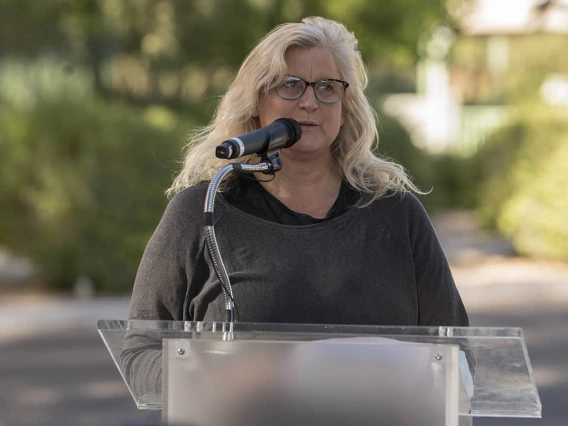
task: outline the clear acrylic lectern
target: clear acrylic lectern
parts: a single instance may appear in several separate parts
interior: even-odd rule
[[[541,417],[541,407],[521,329],[513,328],[357,326],[338,325],[243,323],[140,321],[99,320],[98,329],[139,409],[162,410],[163,424],[176,425],[225,426],[325,424],[330,425],[390,425],[453,426],[468,424],[474,416],[506,417]]]

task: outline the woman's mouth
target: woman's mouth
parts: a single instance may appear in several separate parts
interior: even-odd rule
[[[314,128],[318,126],[318,124],[313,122],[307,122],[299,121],[300,124],[303,129],[309,129]]]

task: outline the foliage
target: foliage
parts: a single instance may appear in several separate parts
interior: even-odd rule
[[[539,257],[564,260],[568,260],[568,199],[565,194],[568,182],[568,128],[566,111],[547,109],[540,111],[532,110],[516,123],[495,134],[479,152],[474,160],[475,179],[477,183],[477,193],[478,213],[481,220],[485,225],[496,229],[511,239],[516,249],[522,254]]]
[[[34,258],[50,287],[69,288],[78,276],[87,275],[95,281],[98,289],[104,291],[130,288],[144,247],[163,212],[166,201],[163,191],[170,183],[173,170],[178,168],[171,161],[179,156],[184,136],[190,126],[162,107],[140,109],[96,99],[80,102],[60,99],[56,102],[40,99],[30,110],[21,110],[4,103],[0,105],[0,150],[7,155],[0,156],[0,204],[0,243]]]
[[[470,209],[474,207],[474,200],[472,196],[473,187],[472,182],[472,169],[470,159],[453,153],[446,153],[431,156],[431,166],[434,171],[434,184],[432,194],[433,199],[431,202],[435,209],[449,208]]]
[[[568,75],[568,55],[566,55],[566,47],[568,43],[568,34],[538,34],[531,37],[515,38],[511,39],[509,73],[507,81],[508,99],[510,103],[521,103],[527,101],[534,104],[540,97],[540,90],[547,77],[556,74]]]
[[[452,207],[465,208],[472,208],[470,167],[468,159],[451,154],[445,154],[433,155],[416,146],[412,141],[410,136],[401,124],[386,115],[381,121],[381,131],[378,148],[376,153],[386,159],[392,160],[402,165],[411,176],[413,181],[424,194],[419,196],[426,209],[433,212],[439,209]]]
[[[565,53],[568,42],[568,34],[531,33],[526,35],[485,37],[473,36],[461,36],[452,47],[450,62],[454,84],[460,88],[463,101],[469,104],[514,104],[533,103],[539,100],[541,87],[548,77],[555,75],[568,75],[568,57]],[[490,48],[492,44],[500,44],[498,54]]]
[[[422,191],[428,192],[432,187],[434,177],[433,174],[432,161],[426,152],[414,145],[409,134],[403,126],[395,119],[385,115],[380,119],[380,127],[379,144],[375,151],[376,154],[387,160],[393,161],[403,166],[412,179],[414,184]],[[429,196],[422,199],[423,203],[428,204],[432,197]]]
[[[170,0],[52,0],[38,4],[36,0],[0,0],[2,9],[0,17],[0,55],[35,57],[47,54],[55,56],[70,69],[87,66],[91,69],[96,89],[101,95],[141,103],[162,103],[174,108],[195,104],[195,111],[202,111],[211,99],[224,92],[244,57],[256,42],[273,27],[283,22],[298,21],[306,16],[321,15],[344,23],[359,37],[361,49],[373,74],[407,71],[412,68],[417,58],[417,42],[427,29],[439,22],[449,20],[444,0],[396,0],[377,2],[366,0],[345,1],[341,0],[316,1],[284,0]],[[23,33],[26,37],[13,37]]]

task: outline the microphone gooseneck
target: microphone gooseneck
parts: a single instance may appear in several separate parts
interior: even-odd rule
[[[215,155],[219,158],[228,159],[237,158],[244,155],[257,154],[261,156],[261,161],[256,164],[230,162],[220,169],[212,179],[207,190],[204,209],[204,223],[206,242],[214,268],[221,285],[225,300],[225,321],[231,323],[238,321],[238,313],[228,272],[223,261],[215,234],[213,213],[214,209],[216,194],[223,179],[232,172],[236,172],[273,174],[281,169],[283,165],[279,157],[280,149],[290,147],[301,138],[302,132],[300,124],[296,120],[285,118],[280,118],[268,126],[228,140],[216,147]]]

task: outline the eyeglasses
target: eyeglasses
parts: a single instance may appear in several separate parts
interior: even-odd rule
[[[327,104],[333,104],[338,102],[342,99],[349,84],[345,81],[334,79],[324,79],[314,82],[309,82],[295,75],[286,75],[284,79],[276,88],[277,94],[282,98],[288,100],[296,100],[302,97],[308,86],[313,86],[315,97],[321,102]]]

